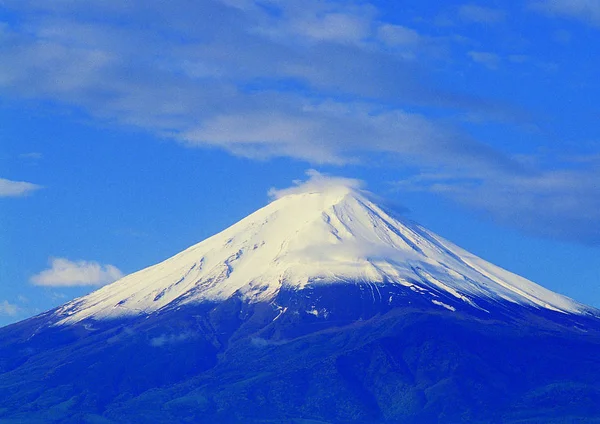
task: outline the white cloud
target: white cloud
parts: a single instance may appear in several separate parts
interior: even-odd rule
[[[535,235],[596,245],[600,243],[600,187],[597,183],[600,179],[600,157],[588,157],[578,163],[572,159],[565,169],[536,171],[517,175],[512,173],[484,174],[477,176],[470,173],[446,173],[434,171],[422,173],[399,182],[396,186],[401,190],[429,191],[447,197],[465,205],[483,212],[503,224],[519,228]]]
[[[14,316],[19,312],[19,308],[17,305],[9,303],[9,302],[5,300],[0,302],[0,315],[3,315]]]
[[[597,0],[544,0],[532,2],[532,8],[540,12],[550,16],[565,17],[579,20],[593,25],[600,26],[600,2]]]
[[[331,13],[320,17],[314,17],[312,16],[308,19],[300,20],[293,22],[290,29],[298,35],[316,40],[344,43],[358,43],[370,35],[369,20],[363,17],[340,13]]]
[[[361,5],[328,1],[327,2],[308,0],[299,2],[294,0],[271,5],[280,11],[277,19],[270,19],[269,24],[260,27],[256,30],[276,40],[288,39],[301,44],[310,43],[335,43],[345,45],[361,45],[372,36],[373,28],[376,24],[374,19],[378,11],[372,6],[365,3]]]
[[[39,152],[29,152],[27,153],[23,153],[18,155],[19,158],[21,159],[30,160],[34,161],[39,160],[43,158],[43,154]]]
[[[36,285],[43,286],[63,287],[76,286],[99,286],[108,284],[119,279],[123,276],[122,272],[116,267],[112,265],[102,265],[94,261],[73,261],[63,258],[51,258],[50,263],[51,267],[31,277],[31,282]]]
[[[33,192],[43,187],[39,186],[39,185],[27,182],[18,181],[14,181],[2,178],[0,178],[0,197],[15,197],[24,196]]]
[[[500,62],[500,57],[496,54],[487,52],[473,51],[469,51],[468,54],[474,62],[478,63],[485,66],[490,69],[494,70],[497,69]]]
[[[5,26],[0,31],[8,42],[0,44],[0,93],[46,99],[82,108],[97,118],[135,126],[193,146],[218,146],[240,155],[267,157],[284,155],[320,163],[328,162],[339,163],[339,156],[348,156],[343,140],[337,138],[352,118],[307,110],[306,106],[330,101],[346,103],[350,107],[366,102],[401,115],[413,104],[475,109],[496,113],[487,101],[438,89],[426,81],[425,73],[415,68],[415,61],[425,63],[438,60],[432,45],[441,40],[426,38],[413,29],[380,20],[380,15],[373,5],[338,2],[302,1],[272,2],[267,8],[252,1],[219,2],[209,0],[181,8],[161,2],[150,2],[145,12],[163,17],[150,25],[135,26],[138,19],[146,23],[149,19],[117,1],[89,1],[84,9],[76,3],[15,2],[8,0],[8,6],[21,11],[35,11],[36,18],[25,25]],[[373,136],[364,135],[359,147],[371,149]],[[396,140],[407,140],[407,134],[400,132],[395,135]],[[318,132],[318,143],[305,136]],[[132,25],[122,26],[124,15]],[[183,38],[190,41],[185,43],[172,42]]]
[[[329,163],[338,164],[353,163],[370,154],[386,153],[393,154],[398,164],[406,164],[416,160],[422,164],[464,168],[513,168],[511,161],[492,149],[469,138],[449,127],[432,122],[421,115],[397,110],[379,110],[375,105],[329,102],[305,104],[300,111],[284,103],[276,104],[265,110],[219,116],[202,126],[192,129],[183,135],[189,144],[211,144],[225,146],[236,153],[251,157],[288,156],[302,157],[314,163]]]
[[[363,181],[356,179],[340,177],[330,176],[311,169],[305,173],[308,177],[307,181],[295,180],[293,187],[282,189],[271,188],[269,191],[269,196],[274,199],[289,195],[314,192],[323,192],[331,190],[343,190],[347,189],[356,190],[361,190],[364,186]]]
[[[423,37],[416,31],[410,28],[401,25],[383,24],[378,27],[378,37],[387,44],[394,46],[415,46],[421,43]]]
[[[476,182],[481,208],[503,210],[489,200],[512,188],[501,182],[523,180],[535,196],[541,184],[531,184],[531,175],[544,173],[468,135],[466,124],[456,117],[475,116],[480,120],[531,124],[529,116],[499,102],[459,92],[435,76],[461,71],[468,59],[494,70],[505,63],[524,61],[525,56],[501,56],[480,50],[478,41],[447,33],[454,28],[430,28],[435,37],[423,31],[424,21],[409,13],[394,15],[395,21],[367,2],[304,0],[271,1],[237,0],[209,0],[194,2],[148,0],[143,9],[118,0],[61,1],[3,0],[15,19],[0,28],[0,94],[9,98],[39,99],[83,110],[99,121],[136,127],[191,147],[214,146],[242,156],[261,158],[287,156],[317,164],[367,163],[383,158],[408,173],[430,170],[451,176],[434,186],[448,194]],[[535,3],[547,13],[597,20],[595,2],[556,0]],[[453,19],[488,24],[502,21],[506,16],[502,10],[470,4],[450,9]],[[572,197],[581,196],[581,203],[597,195],[597,190],[586,183],[591,171],[582,171],[579,187],[572,178]],[[577,208],[560,209],[546,208],[558,217],[576,218]],[[557,199],[566,194],[557,183],[545,197]],[[588,226],[600,228],[600,218],[586,216]],[[521,214],[536,217],[535,208],[522,208]],[[562,234],[574,233],[572,224],[564,225]],[[552,164],[545,168],[560,173],[560,165]],[[536,64],[534,56],[525,63]]]

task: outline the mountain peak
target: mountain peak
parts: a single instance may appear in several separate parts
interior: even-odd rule
[[[62,323],[77,322],[87,318],[112,318],[153,312],[160,309],[204,301],[221,301],[237,295],[249,302],[270,301],[282,290],[300,290],[311,286],[327,284],[366,284],[372,292],[373,301],[383,301],[378,287],[388,284],[400,286],[418,295],[430,295],[432,304],[454,311],[457,304],[487,312],[480,304],[492,302],[514,304],[568,313],[582,313],[588,311],[586,307],[482,260],[423,228],[390,215],[369,199],[369,195],[352,180],[329,181],[316,176],[311,184],[272,192],[274,201],[225,230],[158,264],[137,272],[62,307],[57,312]]]
[[[357,195],[363,191],[362,189],[364,185],[362,181],[350,178],[326,176],[314,170],[308,170],[306,174],[309,178],[305,181],[298,180],[294,181],[294,186],[283,189],[277,189],[273,188],[269,191],[269,195],[274,199],[285,197],[292,195],[316,195],[337,197],[340,198],[348,194],[353,194]]]

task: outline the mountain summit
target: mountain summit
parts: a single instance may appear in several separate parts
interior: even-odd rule
[[[318,180],[314,175],[310,184],[278,192],[276,200],[227,229],[158,264],[135,273],[65,305],[0,329],[0,422],[53,423],[345,423],[419,424],[424,423],[600,423],[600,323],[598,311],[555,293],[482,260],[416,224],[393,216],[351,181],[338,179]]]
[[[130,275],[87,296],[70,302],[56,312],[62,323],[74,323],[88,318],[99,319],[145,314],[164,308],[170,308],[201,301],[222,301],[236,295],[249,302],[272,301],[281,290],[301,290],[308,286],[346,284],[361,284],[366,286],[375,302],[392,302],[393,298],[383,299],[380,287],[384,285],[398,285],[430,298],[434,305],[453,310],[457,304],[489,312],[482,305],[482,300],[500,306],[504,303],[523,305],[567,313],[589,313],[591,309],[487,262],[417,225],[392,216],[370,200],[368,194],[356,188],[332,184],[285,195],[221,232],[160,263]]]

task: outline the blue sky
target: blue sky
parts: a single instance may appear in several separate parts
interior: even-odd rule
[[[439,2],[219,0],[161,2],[3,0],[0,11],[0,326],[35,314],[165,258],[218,231],[267,203],[270,187],[287,187],[311,168],[330,174],[363,179],[370,190],[386,198],[416,221],[486,259],[577,300],[600,307],[600,83],[596,75],[600,65],[600,3],[594,0],[527,0],[511,2]]]

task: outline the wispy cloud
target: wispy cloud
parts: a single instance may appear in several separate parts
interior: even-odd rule
[[[293,7],[284,8],[285,18],[278,21],[278,25],[262,31],[279,39],[283,36],[294,36],[303,41],[339,43],[344,44],[359,44],[366,41],[370,37],[373,12],[370,7],[356,8],[350,8],[343,11],[339,10],[324,10],[314,13],[314,9]]]
[[[479,64],[483,65],[490,69],[495,70],[497,69],[500,63],[500,57],[496,54],[488,52],[475,51],[471,51],[467,53],[471,59],[475,62]]]
[[[531,6],[533,9],[550,16],[561,17],[576,19],[589,24],[597,26],[600,26],[600,3],[596,0],[542,0],[532,2]]]
[[[304,157],[315,163],[342,163],[355,162],[366,153],[392,153],[398,155],[398,160],[410,161],[416,159],[424,163],[452,166],[471,167],[491,166],[495,167],[514,166],[508,158],[488,147],[447,126],[429,120],[420,114],[383,110],[372,104],[353,104],[330,102],[303,105],[301,112],[280,101],[267,110],[222,115],[214,118],[211,123],[191,130],[181,135],[190,144],[217,143],[245,156],[262,157],[273,155]]]
[[[43,158],[43,154],[39,152],[30,152],[26,153],[23,153],[18,155],[19,158],[22,159],[35,161],[39,160]]]
[[[116,267],[112,265],[103,265],[93,261],[73,261],[63,258],[52,258],[50,262],[51,267],[31,277],[31,282],[36,285],[43,286],[61,287],[78,286],[101,286],[115,281],[123,276],[122,272]]]
[[[423,36],[413,29],[404,26],[392,24],[384,24],[379,26],[377,35],[382,41],[391,46],[417,46],[423,42]]]
[[[0,301],[0,315],[14,316],[18,313],[20,308],[17,305],[9,303],[7,300],[2,300],[4,301]]]
[[[283,189],[279,189],[271,188],[268,193],[271,198],[277,199],[288,195],[312,192],[314,191],[319,192],[325,191],[333,189],[337,190],[341,188],[345,188],[353,190],[360,190],[364,185],[363,181],[356,179],[331,176],[323,174],[315,170],[312,169],[305,172],[308,177],[307,181],[298,180],[294,181],[294,185],[295,186]]]
[[[20,181],[13,181],[8,179],[0,178],[0,197],[18,197],[27,195],[33,192],[43,187],[36,184]]]
[[[478,209],[503,224],[522,229],[532,234],[548,237],[591,244],[600,244],[600,186],[596,181],[600,181],[599,160],[587,157],[585,162],[576,163],[572,161],[561,169],[536,171],[529,174],[494,173],[483,174],[478,177],[468,173],[457,173],[425,172],[399,182],[396,186],[402,190],[420,190],[432,192],[450,198],[470,207]]]
[[[466,4],[459,7],[458,13],[459,18],[465,21],[484,24],[491,24],[500,22],[504,20],[506,16],[506,14],[504,10],[471,4]]]
[[[6,41],[0,49],[0,82],[0,90],[12,95],[52,99],[60,103],[79,106],[99,118],[139,127],[192,146],[218,146],[239,155],[267,157],[285,155],[320,163],[339,163],[349,156],[344,142],[338,137],[353,118],[354,112],[343,114],[324,111],[328,104],[342,101],[349,111],[370,103],[373,111],[386,110],[385,117],[400,116],[400,122],[428,120],[421,114],[412,117],[408,109],[414,105],[455,109],[473,109],[496,116],[498,107],[475,97],[436,88],[428,79],[424,67],[437,60],[439,49],[429,48],[437,41],[408,27],[383,21],[374,5],[354,5],[343,2],[295,1],[270,3],[268,8],[254,1],[224,2],[214,0],[184,7],[149,1],[142,14],[116,1],[91,1],[85,10],[73,2],[6,2],[16,9],[35,12],[36,19],[19,26],[4,26],[1,35]],[[390,119],[378,119],[392,124],[386,130],[400,145],[412,135]],[[149,22],[146,15],[162,16],[150,25],[137,26],[135,21]],[[364,136],[358,150],[372,149]],[[127,26],[120,24],[124,15],[132,24]],[[349,154],[357,145],[355,135]],[[239,131],[249,125],[249,132]]]
[[[561,237],[575,239],[588,227],[600,228],[600,221],[593,212],[578,210],[576,205],[598,197],[598,191],[591,183],[597,177],[591,170],[556,164],[545,168],[522,162],[498,142],[498,149],[469,134],[470,127],[455,117],[476,116],[482,121],[530,123],[528,116],[514,107],[456,90],[447,82],[436,83],[434,74],[452,75],[454,61],[461,72],[469,60],[490,69],[540,63],[525,50],[514,54],[464,38],[460,44],[454,27],[431,27],[432,34],[411,18],[390,20],[374,5],[363,2],[300,0],[279,1],[215,0],[193,2],[149,0],[142,7],[116,0],[65,1],[5,0],[2,4],[16,12],[13,21],[0,27],[0,95],[47,100],[79,109],[104,122],[133,126],[188,147],[214,146],[238,155],[257,158],[290,157],[316,164],[368,163],[383,156],[405,171],[421,175],[427,170],[450,177],[427,184],[427,189],[442,193],[532,230],[536,216],[545,215],[539,222],[554,222]],[[598,21],[595,1],[537,1],[534,6],[544,13]],[[510,21],[504,10],[470,4],[450,9],[452,19],[488,25]],[[96,263],[102,277],[78,277],[87,284],[100,284],[118,275]],[[525,205],[568,198],[573,206],[547,207],[542,211]],[[517,206],[522,218],[509,216],[511,202]],[[89,262],[65,268],[89,270]],[[473,65],[473,72],[486,71]],[[469,199],[468,190],[472,188],[475,194]],[[27,185],[20,188],[31,191],[34,187]],[[547,234],[540,224],[537,232]],[[520,192],[518,201],[510,198]]]

